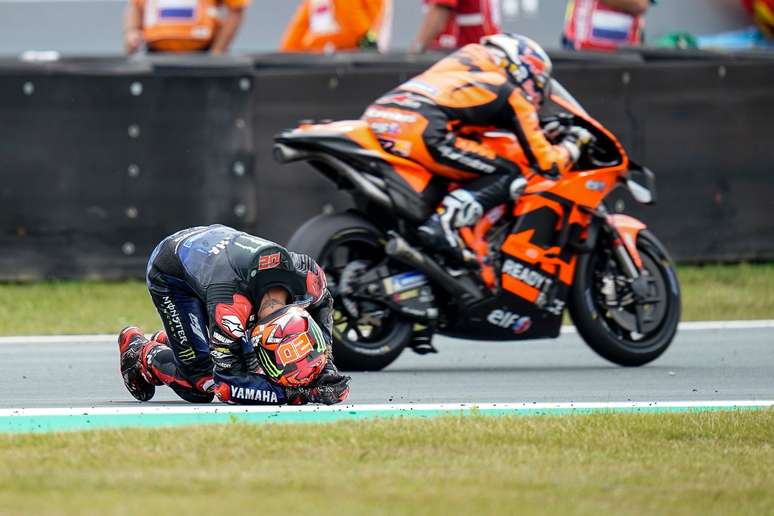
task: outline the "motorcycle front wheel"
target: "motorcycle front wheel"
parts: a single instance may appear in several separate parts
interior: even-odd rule
[[[603,358],[622,366],[641,366],[658,358],[670,345],[676,333],[681,314],[681,295],[675,267],[664,247],[650,231],[644,230],[638,234],[637,247],[642,259],[642,273],[646,286],[644,294],[635,295],[629,280],[623,273],[613,254],[610,245],[601,245],[592,253],[580,256],[577,263],[575,280],[570,295],[569,311],[573,322],[584,341]]]
[[[400,317],[387,307],[371,302],[347,297],[345,293],[358,274],[366,271],[386,258],[381,232],[365,219],[353,213],[321,214],[309,220],[294,233],[287,246],[289,250],[304,253],[314,258],[325,271],[329,289],[333,296],[333,357],[338,368],[347,371],[375,371],[383,369],[397,358],[413,336],[413,324]]]

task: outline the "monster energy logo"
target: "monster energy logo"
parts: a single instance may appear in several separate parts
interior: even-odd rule
[[[310,330],[315,341],[315,348],[317,352],[321,353],[325,351],[326,347],[326,342],[324,338],[321,330],[316,322],[313,318],[309,317],[308,321]]]
[[[163,314],[169,328],[173,329],[172,333],[181,347],[188,344],[188,340],[178,312],[174,303],[169,296],[162,296],[162,302]],[[178,358],[185,363],[189,362],[195,359],[195,352],[189,345],[177,353]]]
[[[194,360],[195,358],[195,353],[193,349],[189,347],[178,353],[178,358],[185,363],[187,363]]]
[[[258,354],[260,362],[266,373],[273,378],[278,378],[281,376],[281,372],[276,366],[273,361],[269,356],[265,349],[261,347]]]

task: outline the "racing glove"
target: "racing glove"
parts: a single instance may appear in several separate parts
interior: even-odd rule
[[[558,120],[552,120],[543,125],[543,131],[547,139],[553,144],[555,144],[563,140],[567,132],[567,127]]]
[[[568,129],[565,137],[561,144],[569,153],[573,162],[577,162],[580,157],[582,149],[587,145],[593,141],[593,136],[589,131],[582,127],[574,126]]]
[[[299,405],[310,403],[321,403],[327,405],[331,405],[344,401],[347,397],[349,393],[349,385],[351,377],[338,374],[334,367],[335,374],[332,373],[326,374],[325,370],[312,385],[305,387],[294,387],[285,389],[288,404]]]

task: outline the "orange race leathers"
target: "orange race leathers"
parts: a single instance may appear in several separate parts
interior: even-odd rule
[[[385,150],[418,162],[433,173],[461,182],[477,181],[466,185],[486,210],[508,199],[508,183],[520,174],[521,163],[540,174],[554,174],[566,172],[573,164],[570,152],[563,146],[550,144],[541,130],[536,107],[522,89],[508,80],[506,72],[497,65],[486,48],[477,44],[471,44],[444,58],[425,72],[394,89],[369,106],[363,115]],[[472,127],[505,129],[514,133],[524,156],[498,156],[490,147],[459,134]]]
[[[343,50],[352,50],[377,46],[381,50],[386,49],[392,10],[392,0],[304,0],[297,10],[284,35],[279,49],[284,52],[331,52]]]
[[[235,9],[246,8],[250,0],[129,0],[143,10],[143,36],[149,50],[169,52],[191,52],[207,50],[211,45],[219,27],[218,9],[223,6]]]

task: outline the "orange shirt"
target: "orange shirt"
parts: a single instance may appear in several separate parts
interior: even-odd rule
[[[232,9],[242,9],[248,6],[250,0],[129,0],[135,5],[141,8],[143,13],[143,33],[144,39],[149,48],[162,51],[196,51],[206,49],[211,45],[219,26],[218,10],[222,5]]]
[[[341,50],[353,50],[358,48],[361,41],[369,35],[378,40],[380,50],[386,49],[391,19],[392,0],[304,0],[297,10],[287,29],[280,45],[280,50],[284,52],[331,52]]]

